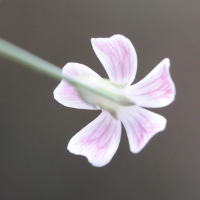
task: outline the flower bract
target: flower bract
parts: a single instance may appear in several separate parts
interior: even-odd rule
[[[101,167],[109,163],[117,150],[120,142],[121,132],[121,123],[124,125],[127,135],[131,152],[136,153],[140,152],[150,139],[157,133],[164,130],[166,125],[166,119],[162,116],[147,110],[141,107],[152,108],[157,108],[169,105],[175,99],[175,87],[169,73],[170,62],[167,57],[163,60],[142,80],[135,84],[131,85],[135,77],[137,69],[137,57],[135,49],[129,39],[121,35],[115,35],[109,38],[91,38],[92,46],[96,54],[109,76],[109,80],[101,78],[96,72],[84,65],[76,63],[67,63],[63,69],[63,74],[78,77],[89,82],[96,89],[110,94],[120,102],[113,102],[109,99],[87,91],[82,88],[76,88],[63,80],[61,82],[54,91],[54,97],[57,101],[65,106],[74,108],[96,110],[102,109],[101,114],[94,120],[72,137],[67,147],[70,152],[79,155],[87,156],[89,162],[94,166]]]

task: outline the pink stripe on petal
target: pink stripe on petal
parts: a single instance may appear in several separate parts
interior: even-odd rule
[[[86,103],[79,95],[75,88],[65,81],[63,79],[59,85],[58,85],[54,91],[54,98],[60,103],[65,106],[74,108],[85,109],[89,109],[93,110],[98,109],[93,106],[89,104]],[[102,78],[99,75],[88,67],[84,65],[76,63],[67,63],[62,70],[63,74],[74,76],[80,75],[83,74],[88,74],[98,78]]]
[[[108,113],[104,111],[102,111],[102,112],[95,120],[90,123],[75,135],[70,141],[67,148],[70,152],[78,155],[82,155],[87,157],[89,162],[93,165],[97,167],[101,167],[109,163],[112,158],[117,150],[118,147],[120,142],[121,132],[121,122],[116,120]]]
[[[130,87],[129,91],[137,105],[145,107],[151,107],[153,108],[166,106],[170,104],[174,100],[175,96],[175,87],[173,82],[170,76],[169,67],[170,67],[170,63],[169,59],[166,58],[160,63],[143,79],[139,82],[135,84]]]
[[[136,153],[140,152],[142,149],[155,134],[159,132],[164,130],[166,125],[166,119],[162,116],[142,108],[137,106],[130,106],[132,107],[127,107],[123,109],[119,112],[119,117],[123,124],[126,130],[129,142],[131,152]]]
[[[103,65],[111,81],[115,83],[120,84],[126,83],[131,84],[133,81],[135,77],[137,68],[137,57],[136,52],[130,40],[125,37],[121,35],[115,35],[109,38],[95,38],[97,39],[92,38],[91,41],[94,50],[97,56]]]

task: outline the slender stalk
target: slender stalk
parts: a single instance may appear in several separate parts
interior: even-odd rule
[[[17,46],[0,38],[0,56],[18,63],[21,64],[26,67],[41,73],[55,79],[60,80],[64,79],[72,85],[75,86],[82,87],[94,93],[104,97],[113,101],[120,104],[123,104],[123,102],[114,96],[109,94],[110,93],[105,93],[101,91],[97,90],[90,85],[85,82],[81,81],[80,79],[65,75],[62,74],[62,70],[58,67],[48,62]]]

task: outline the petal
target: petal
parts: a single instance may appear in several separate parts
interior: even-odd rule
[[[80,96],[74,87],[68,83],[64,80],[63,79],[59,85],[58,85],[54,91],[54,98],[60,103],[65,106],[74,108],[87,109],[98,109],[93,106],[85,102]],[[94,76],[98,78],[102,78],[99,75],[88,67],[84,65],[76,63],[67,63],[62,70],[63,74],[74,76],[80,75],[83,74],[88,74]]]
[[[137,57],[136,52],[130,40],[125,37],[121,35],[115,35],[109,38],[95,38],[97,39],[92,38],[91,41],[94,50],[97,56],[103,65],[111,81],[115,83],[120,84],[126,83],[131,84],[133,81],[135,77],[137,68]]]
[[[160,63],[143,79],[139,82],[129,87],[130,93],[133,97],[137,105],[145,107],[149,107],[153,108],[166,106],[170,104],[175,98],[175,86],[171,78],[169,70],[170,65],[170,61],[166,58]]]
[[[118,121],[113,118],[110,114],[104,111],[102,111],[102,112],[95,120],[90,123],[75,135],[70,141],[67,147],[70,152],[78,155],[82,155],[87,157],[89,162],[93,165],[97,167],[101,167],[105,165],[110,162],[110,161],[114,155],[118,147],[120,142],[121,132],[121,124],[119,120]]]
[[[157,133],[164,130],[166,125],[166,119],[162,116],[142,108],[137,106],[130,106],[132,107],[127,107],[120,111],[119,113],[119,117],[123,124],[126,130],[129,142],[131,152],[136,153],[137,153],[142,150],[142,149],[153,136]]]

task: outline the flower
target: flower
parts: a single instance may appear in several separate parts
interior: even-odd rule
[[[133,104],[122,105],[104,100],[98,101],[98,96],[92,96],[87,92],[84,96],[84,91],[77,90],[63,79],[54,92],[54,97],[57,101],[65,106],[83,109],[91,109],[96,110],[101,108],[102,112],[97,118],[72,137],[67,147],[70,152],[79,155],[87,156],[89,162],[94,166],[101,167],[109,163],[117,150],[120,142],[121,132],[121,121],[125,128],[127,133],[131,153],[136,153],[140,152],[150,139],[157,133],[164,130],[166,125],[166,119],[162,116],[147,110],[141,107],[154,108],[163,107],[168,105],[175,99],[175,87],[169,72],[170,61],[167,57],[162,61],[143,79],[136,84],[130,85],[133,81],[135,77],[137,68],[137,57],[135,49],[129,39],[121,35],[115,35],[109,38],[92,38],[91,41],[93,48],[97,56],[103,65],[110,79],[110,82],[103,81],[101,77],[91,69],[84,65],[76,63],[69,63],[64,66],[63,70],[63,74],[79,77],[84,77],[87,73],[86,80],[91,81],[91,84],[97,85],[96,89],[101,86],[100,90],[116,91],[112,88],[108,89],[111,84],[118,91],[122,92],[124,96],[131,100]],[[88,79],[87,77],[93,77]]]

